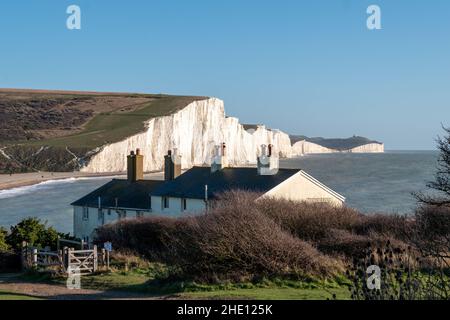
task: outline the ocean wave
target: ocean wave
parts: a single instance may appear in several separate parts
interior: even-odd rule
[[[37,184],[26,186],[19,187],[5,190],[0,190],[0,199],[4,199],[11,198],[27,194],[38,190],[42,190],[47,189],[59,184],[66,184],[76,182],[77,178],[72,177],[65,179],[60,179],[44,181]]]
[[[89,180],[104,179],[114,178],[118,176],[103,176],[99,177],[73,177],[62,179],[57,179],[44,181],[33,185],[25,186],[4,190],[0,190],[0,200],[3,199],[12,198],[32,193],[38,191],[42,191],[47,189],[51,189],[55,187],[55,185],[62,185],[69,184],[81,181]]]

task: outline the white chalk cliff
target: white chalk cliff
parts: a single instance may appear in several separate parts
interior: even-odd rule
[[[256,163],[256,157],[260,149],[261,144],[272,144],[280,157],[288,157],[301,155],[309,153],[327,153],[336,151],[308,142],[300,141],[292,146],[289,135],[281,131],[268,129],[264,126],[259,126],[254,130],[246,131],[237,118],[225,116],[224,102],[216,98],[212,98],[193,102],[174,114],[166,116],[154,118],[147,121],[144,132],[134,135],[122,141],[106,145],[97,150],[81,171],[90,173],[119,172],[126,170],[127,162],[127,155],[133,150],[140,148],[144,158],[144,171],[158,171],[163,169],[164,156],[168,150],[177,149],[178,154],[182,155],[182,165],[184,169],[197,165],[209,165],[211,160],[215,145],[225,142],[229,164],[232,166],[252,164]],[[369,150],[379,150],[379,146],[362,146],[358,148],[359,152],[372,152]]]
[[[371,143],[363,145],[353,148],[345,150],[339,150],[325,147],[318,144],[314,143],[304,140],[296,142],[292,147],[291,154],[293,156],[299,156],[307,154],[332,153],[384,153],[384,144],[380,143]]]
[[[144,158],[144,171],[157,171],[163,168],[164,155],[170,150],[176,148],[178,153],[182,155],[182,167],[187,168],[197,165],[210,164],[214,146],[226,142],[227,155],[230,165],[243,165],[256,163],[256,156],[261,144],[274,144],[281,157],[291,157],[291,142],[288,135],[278,130],[270,130],[260,125],[253,134],[246,131],[237,118],[225,117],[224,102],[215,98],[205,100],[195,101],[176,113],[166,116],[150,119],[146,124],[146,130],[122,141],[103,146],[80,171],[93,173],[126,171],[127,155],[133,150],[140,148]]]

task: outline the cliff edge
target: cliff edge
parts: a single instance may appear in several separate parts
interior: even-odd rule
[[[279,130],[270,129],[263,125],[242,125],[237,118],[226,116],[223,101],[216,98],[142,94],[56,91],[0,89],[0,173],[43,171],[54,172],[64,172],[77,171],[92,173],[122,172],[126,170],[126,156],[133,150],[140,148],[144,156],[144,171],[160,171],[163,167],[163,157],[168,150],[176,149],[182,156],[182,168],[189,168],[196,165],[209,165],[215,145],[226,143],[227,156],[231,166],[256,164],[256,156],[262,144],[274,144],[276,154],[280,157],[290,157],[313,153],[346,152],[382,152],[384,148],[383,144],[363,138],[339,139],[310,138],[299,136],[291,136]]]

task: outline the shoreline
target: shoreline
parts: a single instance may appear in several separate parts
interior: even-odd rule
[[[73,178],[77,179],[80,178],[100,178],[104,177],[119,178],[126,178],[128,173],[124,172],[91,173],[77,172],[34,172],[32,173],[19,173],[10,175],[8,174],[0,174],[0,191],[4,191],[22,187],[37,185],[38,184],[49,181],[55,181]],[[147,179],[163,180],[163,174],[162,170],[157,172],[146,172],[143,176]]]
[[[120,176],[124,176],[127,174],[122,172],[108,173],[96,173],[68,172],[35,172],[33,173],[18,173],[10,175],[11,174],[0,174],[0,191],[9,190],[22,187],[35,185],[43,182],[50,181],[54,181],[67,179],[74,178],[90,178],[101,177]]]

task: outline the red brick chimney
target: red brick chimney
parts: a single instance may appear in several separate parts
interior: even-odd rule
[[[136,153],[133,151],[131,151],[127,158],[127,177],[128,181],[133,182],[144,179],[144,168],[143,159],[144,159],[143,155],[141,155],[140,149],[136,149]]]

